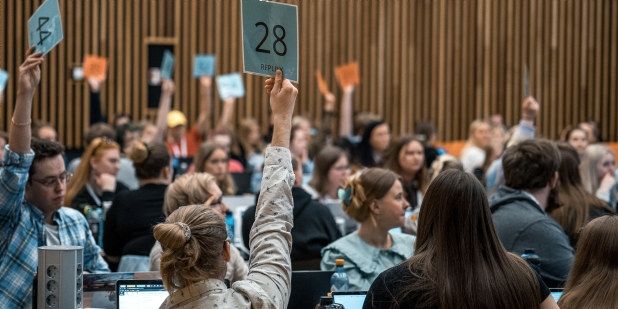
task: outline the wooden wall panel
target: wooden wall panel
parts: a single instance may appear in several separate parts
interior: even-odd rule
[[[510,125],[517,122],[523,90],[524,67],[529,71],[530,89],[543,105],[538,125],[541,135],[555,139],[565,126],[587,119],[600,121],[605,139],[618,141],[618,0],[310,0],[285,0],[299,5],[300,51],[301,58],[298,113],[314,119],[321,119],[323,101],[319,95],[314,77],[316,68],[321,70],[331,88],[340,99],[342,94],[334,79],[333,66],[357,59],[361,66],[361,83],[354,95],[354,111],[370,111],[382,115],[392,126],[396,134],[410,132],[418,120],[433,120],[437,124],[440,137],[445,140],[466,138],[468,124],[474,119],[500,113]],[[42,82],[35,99],[34,117],[49,121],[57,127],[62,141],[70,148],[79,147],[88,121],[89,99],[87,85],[71,80],[72,67],[81,63],[84,55],[92,53],[109,57],[108,80],[102,90],[104,110],[110,120],[118,113],[131,113],[135,119],[153,118],[157,111],[146,109],[146,79],[145,42],[150,38],[168,38],[175,43],[177,62],[175,73],[177,88],[173,107],[182,109],[194,120],[198,113],[198,83],[192,76],[192,55],[200,53],[218,54],[217,70],[219,74],[242,70],[240,15],[240,2],[233,0],[60,0],[66,39],[49,54],[43,68]],[[11,74],[0,111],[0,129],[6,131],[16,93],[15,78],[27,46],[26,21],[42,1],[0,0],[0,66]],[[237,103],[237,118],[255,117],[265,126],[269,120],[266,98],[262,91],[263,78],[245,75],[247,96]],[[214,91],[213,118],[220,114],[222,107]]]

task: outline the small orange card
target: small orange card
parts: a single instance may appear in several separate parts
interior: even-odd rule
[[[105,76],[107,67],[107,60],[105,57],[101,57],[94,55],[87,55],[84,59],[84,65],[83,63],[84,71],[84,76],[87,78],[93,77],[94,78],[102,78]]]
[[[356,85],[360,84],[360,79],[359,66],[358,62],[354,61],[337,67],[335,69],[335,74],[337,79],[339,83],[342,88],[352,85],[356,86]]]
[[[318,88],[320,92],[322,95],[326,95],[330,93],[328,86],[321,73],[320,70],[316,70],[316,76]]]

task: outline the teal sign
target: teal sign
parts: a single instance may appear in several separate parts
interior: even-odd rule
[[[274,76],[276,69],[281,69],[285,77],[290,80],[298,82],[298,62],[299,58],[298,35],[298,8],[294,5],[258,0],[241,0],[242,14],[243,44],[243,54],[244,72],[265,76]]]
[[[45,55],[61,41],[63,40],[63,31],[58,0],[46,0],[35,12],[30,18],[28,22],[29,47],[35,47],[36,51]]]

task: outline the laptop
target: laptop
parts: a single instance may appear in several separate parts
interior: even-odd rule
[[[153,308],[159,308],[169,294],[165,289],[161,280],[118,280],[116,284],[116,309],[142,308],[146,309]]]
[[[343,305],[343,309],[351,309],[362,308],[366,297],[367,291],[358,291],[354,292],[333,292],[333,300],[335,304]]]
[[[550,288],[550,293],[553,298],[557,303],[561,297],[563,293],[563,289],[561,288]]]
[[[330,279],[334,271],[292,271],[292,284],[288,308],[292,309],[314,309],[317,304],[319,304],[321,296],[325,296],[330,290]]]

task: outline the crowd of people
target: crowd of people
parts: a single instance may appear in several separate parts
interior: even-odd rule
[[[272,114],[270,127],[263,131],[255,119],[234,120],[235,99],[227,99],[220,117],[211,116],[212,78],[200,77],[200,113],[192,127],[185,114],[170,107],[175,87],[173,80],[164,80],[157,117],[154,122],[131,119],[130,115],[117,115],[110,123],[101,112],[100,88],[105,86],[105,78],[89,78],[91,123],[84,135],[85,149],[80,157],[65,165],[64,150],[52,125],[31,119],[33,97],[40,80],[43,56],[30,50],[18,71],[16,100],[8,134],[0,133],[3,154],[0,174],[0,303],[13,307],[29,307],[37,265],[37,247],[44,245],[78,245],[84,247],[84,270],[90,272],[131,271],[159,271],[169,294],[161,308],[183,308],[217,304],[232,308],[285,308],[290,296],[292,270],[335,270],[337,259],[343,259],[351,291],[367,291],[365,308],[531,308],[556,308],[548,288],[565,287],[558,304],[564,308],[615,308],[618,301],[618,188],[614,154],[602,141],[597,123],[587,121],[565,129],[559,142],[536,138],[535,121],[541,106],[532,96],[522,100],[521,121],[510,129],[499,116],[472,121],[460,158],[445,152],[436,141],[437,131],[430,121],[417,124],[415,132],[392,138],[389,124],[378,116],[367,112],[352,113],[353,86],[346,87],[339,105],[332,93],[324,94],[324,116],[318,124],[293,114],[298,90],[279,72],[264,82]],[[232,215],[222,196],[254,193],[256,203],[242,214],[242,249],[234,245]],[[539,257],[534,262],[520,257],[531,250]]]

